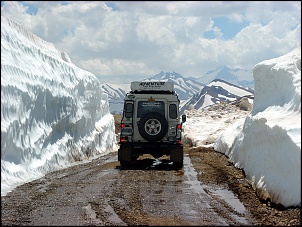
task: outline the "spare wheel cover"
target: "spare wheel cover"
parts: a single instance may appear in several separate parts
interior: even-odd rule
[[[138,129],[141,136],[145,139],[151,142],[154,142],[160,140],[166,135],[168,128],[168,124],[164,116],[161,114],[155,112],[151,112],[144,115],[140,120],[138,125]]]

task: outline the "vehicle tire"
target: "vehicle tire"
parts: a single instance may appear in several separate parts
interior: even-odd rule
[[[144,115],[140,120],[138,125],[138,129],[141,136],[145,139],[150,142],[153,142],[161,140],[166,134],[168,129],[168,124],[164,116],[161,114],[155,112],[151,112]]]
[[[173,166],[176,170],[182,169],[183,165],[183,162],[175,162],[174,161]]]
[[[126,168],[130,167],[131,163],[130,161],[120,161],[120,164],[122,168]]]

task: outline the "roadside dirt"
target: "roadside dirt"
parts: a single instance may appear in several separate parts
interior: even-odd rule
[[[236,168],[228,161],[226,156],[216,151],[211,147],[209,148],[187,148],[187,152],[188,152],[194,167],[197,172],[201,172],[204,174],[198,175],[198,178],[201,182],[214,185],[221,184],[227,184],[227,186],[239,199],[243,203],[245,207],[253,216],[257,222],[255,225],[264,226],[290,226],[301,225],[301,207],[291,208],[285,209],[284,207],[269,203],[268,201],[260,201],[251,185],[246,181],[244,180],[244,171]]]
[[[162,160],[156,164],[152,158],[143,157],[134,164],[132,168],[122,170],[117,159],[117,152],[99,158],[89,162],[51,173],[40,179],[25,184],[18,187],[6,196],[1,197],[1,225],[6,226],[16,225],[29,226],[54,225],[92,226],[127,226],[131,225],[162,226],[194,226],[245,225],[296,226],[301,225],[301,207],[285,209],[286,208],[268,202],[259,200],[254,190],[245,180],[243,171],[234,167],[227,159],[225,155],[214,151],[212,147],[199,147],[195,148],[185,145],[185,152],[186,162],[183,170],[173,170],[168,161]],[[230,190],[238,198],[248,211],[248,215],[236,213],[222,201],[211,195],[211,188],[222,188]],[[199,185],[207,185],[199,190],[206,192],[202,194],[191,188],[188,178],[192,177],[189,172],[193,170],[189,167],[188,160],[194,168]],[[116,122],[116,133],[119,132],[120,115],[114,115]]]
[[[229,162],[226,156],[218,152],[214,151],[213,147],[206,148],[206,147],[191,148],[189,144],[185,144],[185,153],[188,153],[191,159],[192,164],[196,171],[203,174],[198,174],[198,180],[203,183],[216,185],[219,184],[224,184],[234,193],[254,217],[257,221],[256,225],[292,226],[301,225],[301,207],[285,208],[282,206],[265,201],[261,201],[257,196],[255,191],[249,183],[245,180],[244,171],[234,167],[232,163]],[[121,115],[114,115],[116,128],[116,135],[119,131],[119,124],[121,120]]]

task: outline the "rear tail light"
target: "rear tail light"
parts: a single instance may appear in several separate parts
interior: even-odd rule
[[[124,128],[125,126],[125,124],[123,122],[120,126],[122,127],[120,128]]]
[[[121,137],[120,140],[121,143],[123,143],[127,141],[128,141],[129,137],[128,139],[128,136],[124,136],[126,137]]]
[[[177,124],[177,129],[181,130],[181,124]]]

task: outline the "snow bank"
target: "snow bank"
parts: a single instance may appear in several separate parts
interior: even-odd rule
[[[214,149],[227,155],[236,167],[244,169],[244,172],[255,188],[259,197],[287,207],[301,205],[301,48],[297,48],[286,55],[273,59],[261,62],[254,67],[253,72],[255,84],[255,95],[253,108],[242,124],[233,125],[226,129],[217,139],[214,145]]]
[[[5,194],[16,186],[40,177],[48,172],[62,168],[78,161],[87,160],[112,151],[115,145],[114,120],[109,111],[108,97],[101,88],[101,84],[94,75],[75,66],[71,61],[68,55],[59,51],[51,44],[32,34],[17,23],[1,16],[1,196]]]

